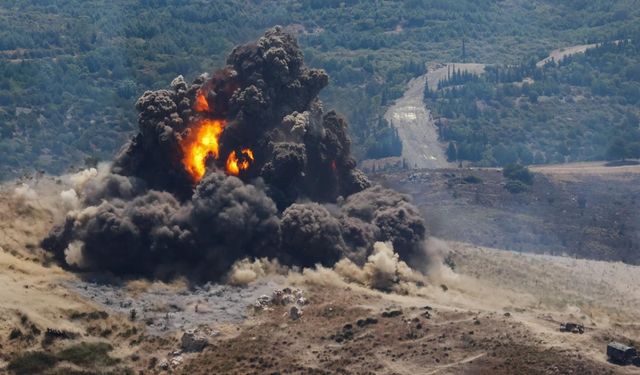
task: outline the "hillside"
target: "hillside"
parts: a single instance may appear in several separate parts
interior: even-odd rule
[[[640,199],[640,166],[609,167],[599,163],[558,165],[531,168],[535,173],[533,184],[527,191],[515,194],[505,189],[506,179],[499,169],[458,169],[428,170],[382,174],[375,177],[379,182],[409,194],[426,219],[430,233],[437,237],[449,240],[466,242],[484,246],[520,251],[640,264]]]
[[[23,1],[3,1],[0,10],[0,159],[0,178],[4,179],[37,169],[57,173],[72,167],[110,158],[135,127],[134,101],[145,89],[160,88],[180,73],[191,79],[223,61],[229,46],[252,39],[274,24],[281,24],[298,35],[309,65],[327,69],[334,83],[324,95],[325,100],[349,118],[358,158],[400,155],[401,147],[396,134],[383,119],[384,108],[401,95],[408,80],[423,73],[425,61],[465,61],[513,63],[532,55],[543,57],[544,52],[568,45],[611,40],[612,36],[625,35],[629,27],[636,22],[639,11],[632,0],[610,0],[605,2],[529,0],[442,1],[425,0],[371,2],[367,1],[239,1],[189,2],[165,0],[69,1],[52,3],[33,0]]]
[[[640,109],[640,33],[635,33],[628,39],[594,45],[585,45],[553,51],[549,58],[539,61],[530,59],[517,65],[489,65],[482,74],[468,73],[453,66],[442,80],[425,90],[425,102],[433,110],[440,139],[449,143],[447,155],[450,161],[464,160],[479,166],[495,166],[519,162],[525,164],[557,163],[609,159],[640,158]]]
[[[636,374],[638,368],[617,366],[606,361],[605,346],[611,340],[637,344],[640,293],[629,285],[638,285],[638,266],[505,251],[458,242],[433,239],[427,245],[435,259],[421,283],[407,285],[405,292],[382,292],[348,280],[333,269],[324,268],[285,272],[271,270],[246,286],[218,285],[189,286],[179,280],[169,284],[142,280],[105,284],[88,275],[78,275],[47,263],[35,240],[44,236],[55,217],[53,208],[62,202],[48,200],[46,195],[34,201],[13,185],[5,184],[0,186],[0,267],[2,271],[0,342],[0,370],[16,374],[144,374],[291,373],[341,374],[346,373],[413,374],[417,373],[534,374],[564,373],[597,374]],[[260,305],[263,294],[269,299],[286,289],[300,289],[305,299],[299,319],[291,319],[290,305]],[[194,329],[210,343],[202,352],[184,352],[181,340],[184,331]],[[559,332],[559,324],[568,321],[580,322],[587,328],[583,335]],[[53,180],[41,179],[38,189],[62,189]],[[440,264],[445,258],[449,267]]]

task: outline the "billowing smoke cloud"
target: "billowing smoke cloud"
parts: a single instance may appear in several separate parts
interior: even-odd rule
[[[276,258],[283,265],[332,265],[344,257],[361,266],[371,257],[376,241],[390,242],[404,261],[419,253],[426,234],[423,220],[405,195],[370,184],[351,156],[346,122],[333,111],[325,114],[317,95],[329,81],[324,71],[306,68],[296,40],[277,27],[268,31],[257,42],[235,48],[227,60],[228,65],[209,76],[202,75],[189,86],[182,77],[175,78],[170,89],[145,92],[137,102],[139,133],[127,143],[111,165],[77,174],[73,191],[65,194],[72,208],[63,223],[55,227],[42,243],[61,263],[78,270],[108,272],[123,276],[143,276],[165,279],[183,275],[195,280],[214,280],[223,277],[238,259]],[[251,272],[241,272],[246,278]]]

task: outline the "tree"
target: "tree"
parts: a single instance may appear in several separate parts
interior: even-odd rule
[[[454,142],[449,142],[449,144],[446,153],[447,157],[447,161],[452,162],[458,160],[458,153],[457,148]]]
[[[532,185],[534,176],[529,170],[528,168],[519,164],[508,164],[503,169],[503,176],[511,180],[518,181],[524,184],[528,185]]]
[[[627,145],[627,156],[631,158],[634,158],[639,159],[640,157],[640,142],[634,142]]]
[[[606,158],[609,160],[622,160],[626,159],[627,155],[627,146],[625,141],[621,138],[617,138],[611,143],[607,149],[606,154]]]

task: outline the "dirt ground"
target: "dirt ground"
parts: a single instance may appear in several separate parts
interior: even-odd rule
[[[257,315],[253,324],[241,330],[237,337],[218,342],[187,363],[180,373],[206,374],[215,373],[244,374],[283,373],[354,374],[631,374],[639,372],[637,368],[615,366],[606,361],[604,350],[609,340],[634,341],[640,331],[640,325],[635,324],[640,305],[636,294],[629,300],[618,306],[626,287],[638,281],[625,279],[607,294],[608,282],[598,278],[602,272],[638,278],[638,268],[601,262],[583,261],[535,255],[525,255],[463,244],[438,242],[453,255],[457,272],[446,269],[432,275],[431,284],[410,295],[392,295],[358,288],[322,285],[306,282],[302,284],[310,302],[299,321],[291,321],[284,307]],[[566,321],[576,321],[587,326],[585,334],[561,333],[558,324]],[[396,316],[389,317],[385,312],[397,311]],[[365,324],[368,319],[376,323]]]

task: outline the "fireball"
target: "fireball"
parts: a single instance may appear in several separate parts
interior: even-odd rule
[[[240,172],[248,169],[251,163],[255,160],[254,155],[252,150],[248,148],[243,148],[240,153],[240,160],[235,150],[230,153],[226,163],[226,167],[227,173],[231,175],[238,176]]]
[[[207,99],[204,93],[200,90],[198,90],[197,93],[195,102],[193,106],[193,109],[198,112],[211,112],[211,110]]]
[[[219,139],[226,125],[226,121],[222,120],[204,119],[190,127],[191,130],[181,143],[184,155],[183,162],[186,170],[193,178],[195,182],[199,182],[205,174],[207,159],[211,157],[217,160],[219,155]]]

